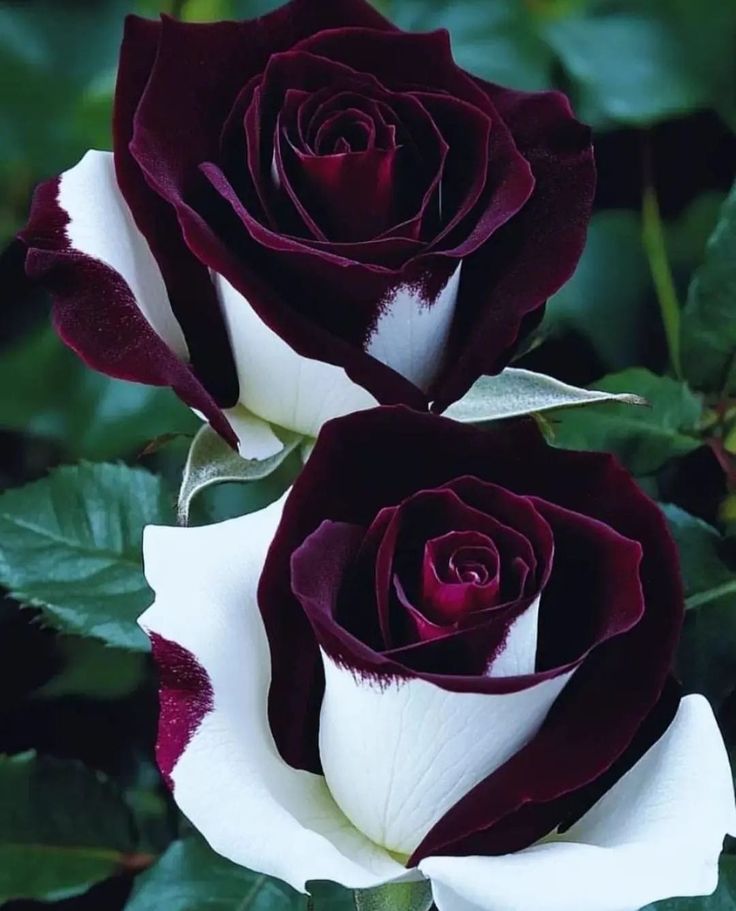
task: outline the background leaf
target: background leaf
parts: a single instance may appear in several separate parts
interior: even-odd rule
[[[21,602],[41,608],[45,620],[64,632],[94,637],[112,646],[145,651],[146,638],[134,623],[151,600],[151,595],[141,569],[141,538],[144,525],[153,523],[172,524],[173,514],[160,480],[145,471],[119,465],[82,465],[57,469],[46,478],[19,489],[8,491],[0,499],[0,580]]]
[[[695,604],[702,603],[710,592],[721,589],[730,582],[736,594],[736,576],[728,568],[721,555],[724,548],[722,538],[718,531],[707,523],[673,504],[662,504],[661,507],[666,517],[680,554],[680,564],[687,598],[697,599]]]
[[[96,882],[141,860],[134,857],[135,843],[132,818],[126,805],[114,786],[102,775],[83,768],[79,763],[39,757],[31,752],[0,759],[0,901],[21,897],[56,900],[77,894]]]
[[[138,879],[134,892],[126,907],[126,911],[250,911],[300,911],[306,907],[305,898],[280,881],[250,871],[234,864],[217,855],[196,835],[173,843],[159,861]]]
[[[592,405],[584,409],[555,412],[552,421],[555,444],[566,448],[602,450],[614,453],[635,473],[644,475],[656,471],[669,459],[684,455],[702,445],[695,432],[701,415],[702,406],[700,400],[686,385],[668,377],[658,376],[642,368],[632,368],[604,377],[595,384],[597,389],[610,392],[635,392],[647,399],[650,407],[636,408],[621,408],[607,403]]]
[[[683,313],[682,330],[682,352],[686,375],[696,387],[723,391],[726,395],[736,391],[736,366],[733,361],[736,350],[736,183],[723,206],[718,224],[708,244],[704,263],[695,273]]]
[[[22,430],[59,443],[70,458],[104,459],[139,451],[153,438],[165,434],[194,434],[202,424],[171,390],[116,380],[90,370],[57,338],[50,325],[44,324],[22,338],[0,357],[0,389],[13,389],[13,394],[0,397],[0,428]]]

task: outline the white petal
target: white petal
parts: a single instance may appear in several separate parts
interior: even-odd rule
[[[144,540],[145,572],[157,598],[141,619],[141,625],[188,650],[207,673],[213,690],[213,706],[192,736],[172,772],[176,802],[217,852],[237,863],[280,878],[301,890],[309,879],[330,879],[352,888],[369,887],[401,876],[417,877],[356,831],[337,808],[321,776],[292,769],[278,755],[267,719],[267,693],[270,680],[269,649],[255,597],[262,564],[281,514],[282,500],[264,510],[212,526],[185,528],[147,528]]]
[[[278,453],[284,448],[282,442],[272,429],[270,424],[247,411],[241,404],[224,412],[233,430],[238,438],[238,451],[241,456],[246,459],[264,460]]]
[[[420,285],[401,285],[385,303],[368,343],[367,352],[403,375],[423,391],[427,391],[442,364],[454,316],[462,262],[457,267],[438,297],[431,304],[425,300]]]
[[[222,277],[216,274],[215,279],[235,358],[240,387],[240,402],[251,412],[270,422],[309,436],[316,437],[322,424],[333,418],[375,406],[377,400],[360,386],[352,382],[342,368],[299,355],[261,320],[245,298]]]
[[[90,150],[76,166],[62,174],[59,181],[58,204],[67,214],[69,219],[65,229],[69,242],[73,248],[104,263],[120,274],[129,287],[141,311],[156,332],[181,359],[188,360],[188,351],[182,330],[172,311],[161,273],[144,237],[136,227],[128,207],[117,185],[112,153]]]
[[[388,683],[363,678],[339,666],[323,653],[326,683],[320,726],[320,753],[326,779],[334,798],[349,819],[372,840],[397,853],[410,855],[436,821],[474,786],[517,752],[537,731],[571,674],[545,681],[521,692],[498,695],[449,692],[419,678]]]
[[[735,815],[732,777],[723,741],[709,705],[702,696],[686,696],[668,730],[643,758],[569,831],[512,855],[493,857],[432,857],[421,862],[420,869],[432,879],[434,898],[440,911],[636,911],[649,903],[671,897],[709,894],[716,888],[718,872],[717,863],[725,832],[734,831]]]
[[[538,633],[538,620],[540,600],[538,597],[510,626],[506,639],[499,653],[489,667],[488,675],[496,677],[525,675],[534,673],[536,666],[536,660]]]

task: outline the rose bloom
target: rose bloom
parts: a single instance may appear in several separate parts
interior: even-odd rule
[[[127,19],[115,97],[113,153],[90,151],[77,166],[39,187],[25,231],[28,274],[49,288],[55,298],[55,323],[62,338],[95,369],[125,379],[172,387],[183,399],[248,456],[264,457],[281,447],[265,420],[313,437],[326,419],[381,403],[442,410],[465,392],[479,375],[502,370],[522,335],[541,318],[544,301],[571,275],[582,249],[595,185],[589,130],[574,120],[566,97],[554,92],[525,94],[478,80],[455,65],[446,31],[411,35],[395,28],[364,0],[295,0],[272,14],[253,21],[201,24]]]
[[[659,898],[712,892],[724,833],[736,831],[733,785],[726,752],[710,707],[699,694],[682,698],[670,672],[684,609],[676,552],[660,511],[610,455],[550,449],[530,422],[485,431],[396,407],[364,411],[326,424],[300,477],[286,497],[265,510],[208,527],[147,529],[144,545],[146,572],[157,598],[142,618],[162,675],[158,759],[181,808],[217,851],[239,864],[283,879],[299,890],[310,880],[332,880],[355,889],[408,878],[429,878],[438,911],[632,911]]]

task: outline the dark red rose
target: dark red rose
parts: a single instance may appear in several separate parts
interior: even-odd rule
[[[24,238],[29,247],[28,271],[48,284],[57,297],[55,321],[63,338],[95,368],[126,378],[171,386],[231,441],[235,438],[220,408],[243,404],[253,415],[313,435],[324,419],[378,402],[441,410],[464,393],[480,374],[498,372],[507,362],[522,333],[539,318],[544,301],[569,277],[581,253],[593,194],[594,170],[589,131],[574,119],[567,101],[560,93],[520,93],[475,79],[453,63],[448,33],[410,34],[396,29],[363,0],[295,0],[269,15],[254,21],[189,24],[128,18],[122,50],[115,103],[114,163],[93,152],[72,170],[40,188]],[[304,375],[305,365],[331,368]]]

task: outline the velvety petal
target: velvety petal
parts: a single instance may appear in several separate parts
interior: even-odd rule
[[[444,29],[422,33],[410,33],[397,30],[378,30],[362,27],[355,27],[338,30],[329,30],[306,37],[296,45],[294,49],[306,51],[346,65],[359,72],[370,73],[389,89],[400,91],[421,91],[430,85],[464,101],[468,101],[484,110],[493,110],[487,95],[474,79],[458,67],[453,58],[448,31]],[[425,83],[421,78],[427,76],[427,61],[431,61],[431,74]]]
[[[562,836],[551,836],[538,844],[514,854],[496,857],[429,857],[420,863],[420,869],[431,878],[434,898],[439,911],[586,911],[635,911],[649,903],[673,897],[711,894],[717,884],[719,855],[725,833],[736,831],[736,814],[731,773],[724,745],[710,707],[700,695],[685,697],[669,729],[643,757],[585,816]]]
[[[449,149],[442,180],[442,228],[430,242],[427,250],[464,258],[475,251],[501,227],[518,214],[533,192],[534,180],[529,164],[519,152],[507,127],[495,111],[489,116],[482,115],[479,109],[455,99],[419,94],[447,142]]]
[[[145,570],[157,598],[140,620],[154,640],[154,653],[159,663],[162,689],[159,750],[179,806],[217,852],[239,864],[276,876],[302,891],[308,879],[329,879],[351,887],[368,887],[407,875],[403,867],[353,828],[334,803],[323,778],[288,767],[277,754],[265,715],[269,675],[268,647],[256,603],[256,587],[265,554],[280,517],[280,501],[259,512],[216,525],[191,528],[147,528],[144,541]]]
[[[30,277],[43,283],[54,296],[54,323],[62,339],[93,368],[115,377],[157,385],[171,385],[184,401],[204,415],[218,432],[234,444],[235,438],[221,410],[186,363],[188,352],[181,328],[171,309],[160,269],[117,187],[111,153],[89,152],[74,168],[37,188],[29,222],[21,236],[28,249],[26,268]]]
[[[126,20],[117,76],[113,123],[113,146],[117,182],[138,228],[146,239],[159,265],[172,307],[186,337],[193,370],[203,384],[220,404],[229,405],[237,401],[237,380],[232,356],[208,271],[191,253],[183,241],[174,210],[149,187],[139,166],[129,150],[137,109],[156,58],[162,23],[129,16]]]
[[[429,244],[427,250],[446,250],[457,258],[471,253],[520,210],[532,192],[534,181],[529,164],[516,145],[514,136],[496,110],[492,100],[453,60],[448,35],[446,31],[418,34],[350,29],[340,33],[328,32],[304,40],[298,47],[372,74],[389,88],[410,90],[427,108],[448,144],[449,152],[442,179],[443,210],[448,214],[443,228]],[[431,88],[417,84],[417,74],[423,72],[426,60],[432,60]],[[471,218],[470,213],[482,193],[485,197]],[[455,229],[469,220],[464,232]],[[434,268],[430,260],[426,268]]]
[[[516,145],[531,166],[536,188],[522,210],[485,245],[463,261],[463,279],[459,292],[453,346],[444,371],[431,390],[435,410],[440,411],[463,394],[479,374],[496,372],[506,364],[524,323],[572,274],[583,248],[593,199],[596,176],[589,130],[574,119],[567,99],[559,93],[524,94],[477,81],[509,128]]]
[[[553,703],[572,675],[573,671],[515,693],[499,695],[449,692],[418,678],[390,682],[356,674],[353,669],[340,666],[322,652],[325,675],[325,693],[320,716],[319,749],[325,776],[331,794],[348,818],[373,841],[401,855],[410,855],[436,821],[465,793],[503,763],[536,734]]]
[[[241,403],[252,412],[286,428],[314,437],[327,419],[374,406],[377,402],[364,388],[352,382],[342,368],[298,355],[285,341],[265,324],[245,299],[220,275],[216,280],[237,364]]]
[[[310,156],[297,152],[296,157],[300,174],[303,178],[303,188],[313,200],[321,200],[320,223],[325,224],[325,235],[348,243],[373,238],[394,221],[393,215],[396,202],[396,191],[399,180],[400,154],[395,150],[372,149],[357,152],[347,151],[326,155]]]

